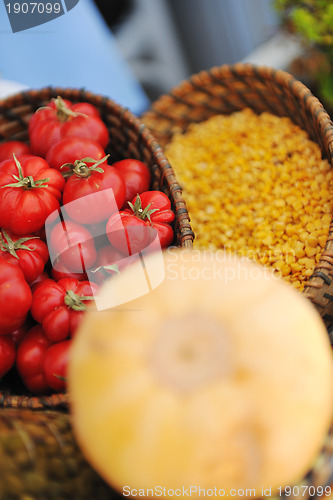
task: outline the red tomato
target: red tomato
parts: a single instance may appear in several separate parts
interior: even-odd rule
[[[44,241],[31,235],[25,237],[21,237],[12,233],[11,231],[2,230],[0,233],[0,257],[17,266],[21,269],[28,283],[30,284],[44,271],[44,267],[48,260],[49,256],[47,245]]]
[[[55,281],[59,281],[60,279],[69,278],[74,278],[80,281],[84,281],[87,280],[87,274],[84,272],[81,273],[77,272],[70,271],[58,258],[54,264],[54,267],[52,267],[51,272],[51,276]]]
[[[45,224],[40,230],[33,232],[34,236],[38,237],[44,241],[45,243],[46,241],[46,237]]]
[[[148,246],[153,236],[153,229],[149,223],[131,214],[124,211],[112,215],[107,223],[107,236],[112,246],[127,256],[135,254],[141,251]]]
[[[84,313],[93,300],[93,294],[97,292],[98,288],[96,284],[85,281],[79,281],[72,278],[66,278],[56,282],[51,280],[43,283],[35,290],[32,297],[31,314],[34,319],[43,326],[46,336],[53,342],[59,342],[65,340],[74,334],[83,318]]]
[[[35,323],[28,317],[24,324],[9,334],[8,335],[13,341],[16,347],[19,345],[27,333],[32,327]]]
[[[50,167],[55,168],[63,173],[70,172],[71,168],[70,166],[62,167],[66,164],[73,165],[74,169],[74,161],[86,158],[93,158],[96,162],[106,157],[105,151],[104,150],[99,143],[90,139],[76,137],[69,136],[71,137],[66,137],[53,144],[48,151],[45,158]],[[104,163],[107,162],[106,158]]]
[[[91,104],[87,102],[80,102],[71,105],[71,110],[77,113],[79,113],[91,116],[95,116],[99,118],[101,118],[100,112],[99,111],[96,107]]]
[[[97,254],[97,259],[93,268],[89,271],[89,278],[100,285],[105,281],[114,275],[118,274],[121,271],[128,265],[135,260],[136,256],[134,256],[135,258],[126,256],[116,249],[109,244],[107,244],[98,249]]]
[[[109,244],[107,244],[98,249],[98,254],[96,262],[96,265],[101,266],[105,266],[117,264],[119,271],[126,267],[126,256],[118,250]]]
[[[149,189],[151,181],[151,174],[149,169],[147,165],[139,160],[133,159],[126,159],[113,163],[112,165],[119,173],[122,177],[125,183],[126,189],[125,200],[124,204],[127,209],[127,201],[131,201],[137,194],[141,194]]]
[[[22,271],[16,266],[6,261],[0,257],[0,335],[9,334],[21,326],[25,322],[30,306],[31,306],[32,296],[30,288],[25,279]]]
[[[45,157],[48,151],[53,144],[65,137],[72,136],[83,138],[92,139],[99,143],[104,150],[109,142],[109,133],[107,127],[98,115],[98,110],[88,103],[81,103],[73,104],[58,97],[58,98],[51,101],[48,105],[38,109],[31,117],[29,123],[28,130],[32,152],[36,155]]]
[[[36,325],[28,331],[21,342],[18,346],[16,356],[16,364],[17,370],[26,388],[33,393],[39,394],[46,392],[49,388],[44,377],[43,367],[44,357],[47,349],[51,343],[40,325]]]
[[[72,102],[66,99],[62,99],[59,95],[58,98],[51,100],[48,105],[49,107],[58,110],[60,106],[60,112],[62,109],[62,105],[64,105],[72,111],[78,113],[94,116],[101,118],[100,112],[96,107],[91,104],[87,102],[81,102],[73,104]]]
[[[49,280],[50,278],[49,274],[45,271],[43,271],[34,281],[30,283],[30,287],[32,292],[38,287],[40,283],[46,280]]]
[[[61,270],[61,266],[65,266],[70,272],[82,273],[93,265],[97,256],[93,237],[89,230],[83,226],[70,220],[66,220],[55,225],[50,232],[49,247],[51,254],[55,255],[56,259],[52,263],[55,270]]]
[[[16,358],[16,349],[14,341],[8,336],[1,336],[0,339],[0,378],[4,376],[13,366]]]
[[[108,238],[112,246],[113,246],[126,255],[132,255],[142,250],[155,241],[157,235],[161,248],[163,249],[169,246],[173,240],[174,234],[173,230],[170,224],[174,218],[174,214],[171,208],[171,203],[169,199],[163,192],[157,191],[147,191],[136,197],[130,204],[130,208],[122,211],[111,216],[107,223],[106,230]]]
[[[136,215],[142,216],[141,210],[147,210],[151,212],[149,216],[144,217],[151,220],[154,223],[166,223],[170,224],[174,220],[175,216],[174,212],[171,209],[171,204],[170,200],[166,194],[162,192],[157,190],[149,191],[141,193],[139,197],[135,197],[132,201],[132,210]]]
[[[11,141],[7,141],[0,144],[0,162],[7,159],[12,159],[14,153],[16,157],[19,157],[23,155],[31,154],[31,151],[29,145],[25,143],[20,141],[13,140]]]
[[[78,161],[75,165],[72,176],[66,182],[63,193],[63,204],[69,217],[75,221],[84,224],[93,224],[101,222],[108,219],[112,213],[120,209],[124,202],[126,189],[124,181],[115,168],[106,164],[100,165],[99,162],[90,165],[88,162]]]
[[[50,168],[43,158],[32,156],[22,156],[20,162],[16,159],[10,160],[6,160],[0,163],[0,227],[11,230],[14,234],[23,235],[34,233],[42,228],[48,215],[59,209],[61,197],[61,193],[65,182],[61,173],[54,169]]]
[[[71,343],[70,339],[65,341],[59,342],[48,347],[44,357],[43,368],[44,377],[49,387],[57,392],[61,392],[67,389],[67,369],[69,361]]]

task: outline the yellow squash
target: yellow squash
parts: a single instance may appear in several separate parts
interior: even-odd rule
[[[201,487],[201,493],[214,491],[234,496],[232,492],[251,489],[251,495],[261,496],[264,489],[272,490],[295,483],[310,469],[319,453],[332,419],[333,397],[333,373],[331,349],[323,322],[309,301],[281,279],[274,278],[268,269],[231,255],[193,250],[168,249],[164,254],[165,278],[161,284],[143,296],[114,308],[89,312],[75,338],[69,370],[69,384],[74,432],[87,459],[112,486],[122,493],[156,496],[187,496],[188,488]],[[144,262],[140,260],[104,285],[101,295],[111,298],[115,293],[124,298],[131,283],[136,286]],[[159,255],[155,254],[145,259],[146,271],[160,265]]]

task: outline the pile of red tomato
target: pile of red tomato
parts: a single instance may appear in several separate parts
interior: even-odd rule
[[[0,377],[13,370],[18,374],[26,389],[34,394],[43,394],[52,391],[60,392],[66,389],[66,369],[70,353],[70,345],[85,312],[106,276],[110,277],[124,267],[127,257],[145,248],[157,234],[161,248],[166,248],[172,243],[174,235],[171,224],[174,218],[169,198],[160,191],[150,190],[151,176],[149,168],[142,162],[135,159],[124,159],[109,165],[105,150],[109,142],[109,132],[97,109],[89,103],[73,103],[58,97],[34,113],[28,123],[29,144],[18,141],[7,141],[0,144]],[[98,246],[93,235],[97,227],[101,236]],[[95,281],[87,277],[87,269],[94,271]],[[60,211],[65,209],[66,218],[59,218]],[[50,247],[56,257],[51,259]],[[46,225],[49,231],[46,239]]]

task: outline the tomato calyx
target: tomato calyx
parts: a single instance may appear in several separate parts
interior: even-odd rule
[[[117,264],[112,264],[108,265],[102,265],[90,271],[93,273],[100,272],[105,278],[109,278],[111,273],[107,271],[110,271],[118,274],[120,273],[119,268]]]
[[[8,184],[1,186],[1,188],[12,187],[23,188],[27,190],[34,188],[44,188],[48,187],[47,181],[48,183],[51,178],[40,179],[35,181],[33,177],[29,175],[25,177],[23,175],[22,167],[20,163],[13,152],[13,156],[18,172],[18,176],[13,174],[12,176],[17,182]]]
[[[87,307],[84,303],[84,301],[89,301],[94,300],[94,297],[90,296],[81,296],[77,294],[72,290],[67,290],[65,295],[64,300],[65,305],[71,309],[75,311],[86,311]]]
[[[57,96],[57,98],[53,98],[52,101],[54,102],[56,109],[58,121],[66,121],[71,117],[77,116],[77,113],[76,113],[69,108],[61,97],[62,96]]]
[[[159,211],[159,209],[150,209],[151,204],[153,203],[149,203],[143,210],[142,205],[141,199],[139,195],[138,193],[134,204],[128,201],[128,205],[129,205],[133,212],[133,215],[140,219],[144,220],[148,219],[151,224],[151,215],[157,211]]]
[[[75,160],[74,164],[70,163],[66,163],[61,166],[61,169],[65,168],[65,167],[70,169],[62,174],[64,177],[68,177],[74,175],[82,178],[86,178],[90,176],[94,172],[104,173],[104,169],[98,166],[105,162],[110,155],[106,155],[106,156],[97,161],[92,158],[88,157],[79,160]],[[92,163],[92,165],[88,166],[87,163]]]
[[[18,250],[23,250],[32,251],[34,250],[23,243],[33,239],[39,239],[39,236],[34,236],[24,237],[20,238],[15,241],[12,239],[4,229],[0,232],[0,250],[9,252],[15,258],[20,259],[16,252]]]
[[[63,122],[65,122],[71,118],[81,115],[82,116],[88,116],[85,114],[76,112],[69,108],[64,101],[61,96],[57,96],[56,98],[52,98],[51,100],[54,104],[55,105],[55,109],[58,121]],[[37,109],[37,113],[40,110],[50,109],[50,106],[42,106]]]

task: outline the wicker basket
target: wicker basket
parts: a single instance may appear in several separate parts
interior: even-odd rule
[[[319,144],[324,158],[325,156],[333,164],[333,125],[328,114],[319,101],[307,87],[288,73],[270,68],[238,63],[234,65],[225,65],[195,74],[188,80],[182,82],[168,93],[160,97],[142,117],[161,145],[165,146],[175,132],[185,131],[190,123],[203,121],[217,114],[228,114],[247,107],[258,113],[267,111],[279,116],[287,116],[296,124],[307,131],[310,138]],[[333,336],[333,228],[331,224],[326,246],[312,275],[307,281],[303,293],[312,301],[326,324],[329,334]]]
[[[190,226],[188,214],[181,192],[173,171],[166,159],[161,148],[145,125],[135,116],[131,112],[109,99],[83,90],[47,87],[39,90],[30,90],[16,94],[0,102],[0,142],[7,140],[17,140],[28,141],[28,123],[31,116],[38,108],[45,105],[53,98],[60,96],[73,102],[85,101],[94,105],[98,108],[110,134],[110,141],[106,151],[110,155],[109,162],[131,157],[145,162],[150,168],[152,175],[152,186],[165,192],[169,197],[176,215],[174,227],[175,231],[175,245],[182,246],[191,246],[193,238],[193,233]],[[26,394],[24,390],[17,381],[13,384],[11,379],[7,377],[0,385],[0,407],[7,407],[41,409],[67,408],[68,402],[68,394],[55,394],[48,396],[38,397]]]
[[[36,411],[25,409],[1,408],[0,413],[0,461],[1,465],[0,498],[4,500],[20,500],[24,499],[45,500],[89,500],[93,498],[97,500],[108,500],[120,498],[88,463],[82,454],[73,434],[71,424],[70,416],[67,412],[53,411]]]

